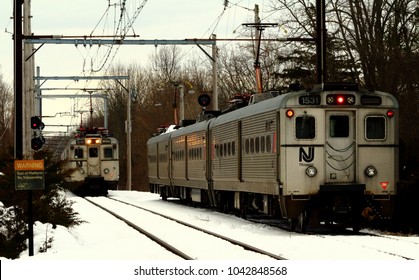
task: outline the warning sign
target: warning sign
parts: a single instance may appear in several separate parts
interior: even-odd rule
[[[44,160],[15,160],[14,164],[15,174],[15,190],[40,190],[44,189],[45,182],[44,181]]]

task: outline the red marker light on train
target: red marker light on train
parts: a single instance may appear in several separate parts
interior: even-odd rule
[[[387,115],[390,119],[391,118],[394,116],[394,111],[390,110],[387,111]]]
[[[286,116],[289,118],[293,117],[294,115],[294,111],[292,109],[288,109],[286,112]]]
[[[338,96],[337,99],[336,98],[338,104],[344,104],[345,102],[345,98],[342,96]]]

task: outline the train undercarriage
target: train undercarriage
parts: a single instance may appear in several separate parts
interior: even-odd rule
[[[306,232],[308,228],[313,229],[324,227],[337,228],[352,228],[355,232],[374,223],[386,221],[391,217],[394,201],[390,198],[377,200],[370,196],[365,196],[362,191],[343,192],[321,192],[315,196],[302,196],[298,197],[288,196],[278,197],[280,196],[244,192],[224,191],[215,191],[210,195],[207,190],[203,189],[167,186],[154,184],[150,184],[150,192],[157,193],[165,200],[170,197],[179,198],[183,203],[215,208],[219,211],[225,213],[234,213],[237,217],[245,218],[259,216],[281,219],[286,222],[289,230],[299,232]]]
[[[73,192],[78,195],[83,197],[86,196],[107,196],[109,190],[116,190],[118,185],[118,181],[105,181],[102,176],[87,176],[84,181],[67,183],[67,187]]]

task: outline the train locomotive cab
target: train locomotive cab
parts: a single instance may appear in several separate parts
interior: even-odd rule
[[[304,230],[310,221],[314,224],[323,223],[329,225],[338,225],[352,227],[358,229],[367,221],[388,219],[392,216],[398,168],[398,137],[397,118],[398,104],[394,97],[387,93],[359,91],[355,84],[348,89],[337,86],[325,87],[322,91],[293,94],[284,100],[281,117],[281,125],[284,129],[280,139],[281,169],[281,193],[280,204],[283,216],[289,218],[292,227],[298,226]]]
[[[107,195],[108,189],[117,189],[119,175],[118,140],[103,133],[87,133],[85,134],[79,134],[68,143],[66,150],[63,154],[67,161],[67,168],[73,171],[67,181],[75,192],[81,195]]]

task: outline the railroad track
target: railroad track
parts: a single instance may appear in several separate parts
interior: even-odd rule
[[[101,197],[97,198],[84,198],[91,203],[123,221],[142,234],[143,234],[169,251],[186,260],[201,259],[213,259],[222,256],[227,259],[236,259],[240,258],[250,259],[285,260],[285,258],[271,253],[234,239],[222,235],[199,227],[186,222],[130,203],[107,197]],[[166,232],[169,227],[176,227],[176,232]],[[156,223],[161,226],[157,226],[158,230],[156,230]],[[137,213],[133,216],[132,212]]]
[[[402,259],[409,260],[413,260],[417,259],[417,252],[419,249],[419,238],[404,236],[398,236],[394,234],[384,234],[377,231],[370,230],[366,230],[359,232],[348,229],[336,228],[324,228],[326,229],[310,230],[305,233],[299,233],[311,236],[314,238],[324,239],[362,248],[367,248]],[[287,223],[275,220],[267,220],[247,219],[255,223],[267,224],[282,230],[290,231]],[[364,238],[368,236],[368,240]]]

